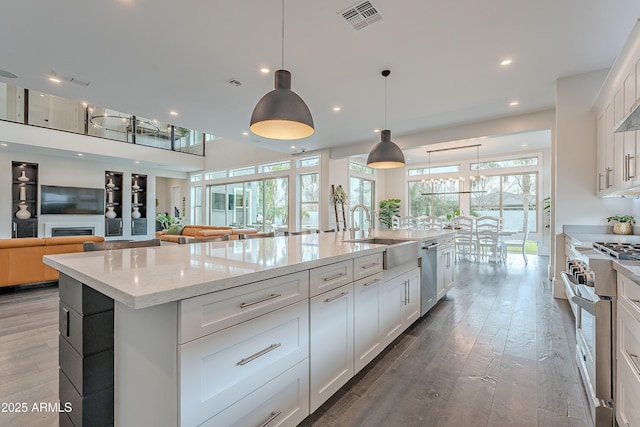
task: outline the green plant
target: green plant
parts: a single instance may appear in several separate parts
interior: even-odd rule
[[[169,213],[162,212],[158,212],[156,215],[156,221],[160,224],[162,229],[165,230],[169,229],[172,225],[176,224],[180,224],[181,218],[173,217],[168,214]]]
[[[618,216],[611,216],[607,218],[608,223],[609,222],[614,222],[629,223],[632,225],[634,225],[636,221],[635,221],[634,217],[630,215],[626,215],[620,216],[616,215]]]
[[[379,221],[391,230],[393,223],[393,217],[399,217],[400,209],[400,199],[388,199],[380,202],[379,205]]]
[[[550,196],[549,196],[543,199],[543,210],[545,217],[545,224],[546,222],[545,228],[550,228],[551,216],[551,205]]]
[[[345,191],[344,190],[341,185],[339,185],[334,189],[333,196],[334,202],[336,205],[341,204],[345,204],[347,200],[347,196]]]

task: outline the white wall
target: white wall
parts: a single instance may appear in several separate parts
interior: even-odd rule
[[[552,162],[555,173],[555,181],[552,185],[552,227],[554,231],[555,245],[552,244],[552,254],[555,258],[555,277],[560,278],[559,274],[564,267],[564,238],[562,232],[564,225],[606,225],[606,217],[619,212],[630,212],[633,202],[620,198],[599,198],[596,194],[597,177],[596,118],[592,111],[594,102],[607,73],[607,69],[559,79],[557,83],[556,98],[556,128],[555,139],[552,143],[552,152],[556,154]],[[554,296],[563,298],[565,293],[561,285],[554,288]]]

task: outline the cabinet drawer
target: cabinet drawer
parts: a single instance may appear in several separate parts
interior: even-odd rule
[[[621,274],[618,274],[618,292],[619,302],[623,303],[630,313],[640,322],[640,285],[625,277]]]
[[[358,280],[369,276],[382,271],[383,265],[383,253],[377,253],[370,255],[361,257],[354,259],[354,276],[353,280]]]
[[[245,397],[309,356],[309,321],[308,302],[305,300],[251,320],[206,336],[179,346],[179,417],[183,426],[192,426],[199,425]]]
[[[640,375],[640,344],[640,321],[634,318],[625,305],[625,304],[618,303],[617,338],[617,346],[621,355],[632,364],[637,363],[637,375]]]
[[[308,358],[301,362],[231,406],[216,416],[210,419],[201,426],[206,427],[239,426],[263,426],[267,427],[286,426],[295,427],[309,415],[309,373]]]
[[[196,297],[185,300],[180,303],[179,343],[182,344],[245,321],[308,298],[309,288],[309,279],[308,272],[304,271],[222,291]]]
[[[616,416],[618,425],[623,426],[640,426],[640,406],[638,406],[638,396],[640,396],[640,377],[637,370],[630,366],[626,357],[618,352],[617,371]]]
[[[315,296],[336,288],[353,281],[353,260],[348,260],[316,268],[310,270],[310,296]]]

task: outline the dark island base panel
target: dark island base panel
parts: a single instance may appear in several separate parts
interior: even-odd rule
[[[60,305],[59,310],[59,397],[62,405],[68,402],[72,404],[72,412],[61,413],[59,419],[60,427],[112,427],[114,422],[114,301],[61,272],[59,280]]]

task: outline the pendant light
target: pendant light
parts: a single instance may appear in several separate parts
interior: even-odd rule
[[[395,143],[391,141],[391,131],[387,129],[387,82],[386,78],[390,75],[390,70],[383,70],[381,74],[385,79],[385,111],[384,120],[385,130],[381,130],[381,141],[377,143],[368,155],[367,164],[370,168],[384,169],[401,167],[405,165],[405,159],[402,151]]]
[[[310,110],[300,96],[291,90],[291,73],[284,69],[284,25],[285,21],[284,0],[282,0],[282,45],[281,49],[282,55],[282,69],[275,71],[275,88],[260,99],[253,111],[250,122],[250,130],[256,135],[272,139],[287,140],[299,139],[311,136],[314,132],[314,125]]]

